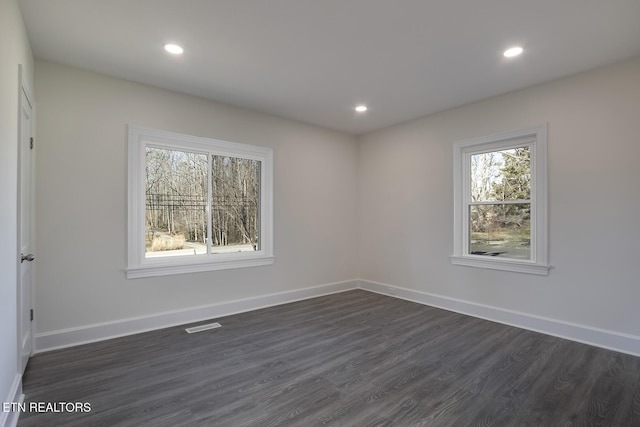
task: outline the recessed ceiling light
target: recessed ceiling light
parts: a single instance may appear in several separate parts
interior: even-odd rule
[[[355,107],[355,111],[360,113],[365,112],[368,110],[367,106],[363,105],[359,105]]]
[[[181,55],[184,51],[183,47],[179,45],[171,43],[164,45],[164,49],[169,53],[176,55]]]
[[[515,46],[504,51],[503,55],[508,58],[514,57],[519,55],[523,52],[523,48],[519,46]]]

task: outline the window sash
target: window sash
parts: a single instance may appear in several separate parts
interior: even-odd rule
[[[527,262],[536,262],[536,256],[535,211],[536,188],[535,183],[535,161],[536,155],[535,138],[528,136],[523,138],[515,138],[479,145],[481,146],[473,146],[462,150],[464,161],[464,168],[463,172],[464,180],[464,195],[465,205],[463,209],[463,232],[466,237],[463,242],[463,248],[462,252],[464,256],[484,258],[486,256],[472,254],[471,247],[471,237],[470,220],[469,216],[470,206],[491,205],[502,204],[500,205],[529,203],[531,205],[530,236],[530,257],[525,260],[514,258],[505,257],[500,259],[509,260],[515,260]],[[471,189],[471,156],[479,154],[485,154],[515,149],[522,147],[528,147],[530,151],[530,171],[531,175],[530,184],[530,199],[506,200],[492,201],[473,201]]]
[[[535,254],[535,243],[532,238],[531,203],[526,201],[517,205],[528,208],[529,212],[529,218],[523,222],[528,225],[527,241],[522,241],[522,236],[518,236],[513,234],[518,228],[507,225],[503,225],[491,229],[490,224],[483,224],[487,227],[484,231],[472,230],[474,219],[472,212],[474,207],[482,207],[493,206],[497,207],[510,206],[517,206],[513,203],[495,203],[469,204],[467,210],[467,224],[468,228],[467,245],[465,252],[466,255],[483,257],[490,256],[496,256],[506,260],[532,261]],[[526,245],[527,249],[523,250],[522,245]],[[477,216],[474,220],[481,222]],[[485,240],[484,244],[478,241]],[[481,239],[485,237],[488,239]]]
[[[479,201],[467,202],[468,207],[469,206],[484,205],[494,205],[499,204],[501,205],[516,204],[531,203],[531,199],[516,199],[516,200],[494,201]]]

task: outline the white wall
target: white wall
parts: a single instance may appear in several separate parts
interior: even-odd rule
[[[17,186],[19,78],[18,66],[22,63],[25,72],[24,76],[27,84],[33,88],[33,58],[18,6],[16,0],[0,1],[0,50],[2,57],[0,68],[0,233],[1,237],[0,242],[0,401],[12,400],[18,368],[17,353],[17,315],[16,311],[17,297],[16,291],[17,257]],[[0,412],[0,426],[5,420],[8,414]]]
[[[640,294],[637,243],[640,239],[640,146],[636,129],[640,119],[640,58],[404,123],[357,139],[347,135],[46,62],[36,63],[38,158],[37,170],[38,244],[37,328],[40,335],[97,324],[305,288],[360,277],[367,283],[382,283],[429,295],[444,301],[479,307],[551,322],[549,333],[557,325],[622,335],[640,350]],[[123,273],[126,257],[126,123],[271,147],[275,149],[275,246],[277,261],[273,266],[143,279],[126,280]],[[550,261],[554,268],[547,277],[453,266],[448,259],[452,251],[452,145],[455,141],[533,126],[549,122]]]
[[[38,94],[37,227],[38,280],[36,295],[37,330],[40,335],[61,330],[225,302],[348,280],[356,279],[356,178],[357,142],[354,137],[266,115],[47,62],[37,62],[35,79]],[[276,260],[272,266],[129,280],[125,279],[126,247],[126,146],[127,124],[270,147],[274,148],[274,245]]]
[[[640,58],[628,62],[552,82],[416,120],[364,136],[359,143],[359,274],[364,279],[445,297],[500,309],[633,336],[640,341],[640,144]],[[549,181],[550,259],[553,269],[547,277],[450,265],[449,256],[452,252],[452,145],[455,141],[534,126],[549,122]]]

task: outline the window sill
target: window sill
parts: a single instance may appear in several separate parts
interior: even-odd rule
[[[476,256],[461,256],[451,255],[451,264],[482,268],[539,275],[548,275],[551,267],[552,266],[523,261],[511,260],[503,260],[494,258],[488,259],[484,257]]]
[[[165,262],[132,267],[125,269],[127,279],[190,273],[230,269],[270,265],[275,262],[275,256],[259,256],[257,257],[250,257],[239,259],[233,259],[203,262],[202,261],[189,263],[188,262],[176,263],[169,263]]]

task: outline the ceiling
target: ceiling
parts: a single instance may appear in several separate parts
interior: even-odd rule
[[[27,30],[36,57],[316,125],[358,135],[429,114],[640,55],[640,0],[153,0],[19,0]],[[174,41],[184,46],[185,53],[180,58],[164,53],[163,44]],[[501,53],[514,44],[526,49],[520,57],[507,59]],[[356,113],[353,108],[361,102],[369,106],[367,113]]]

